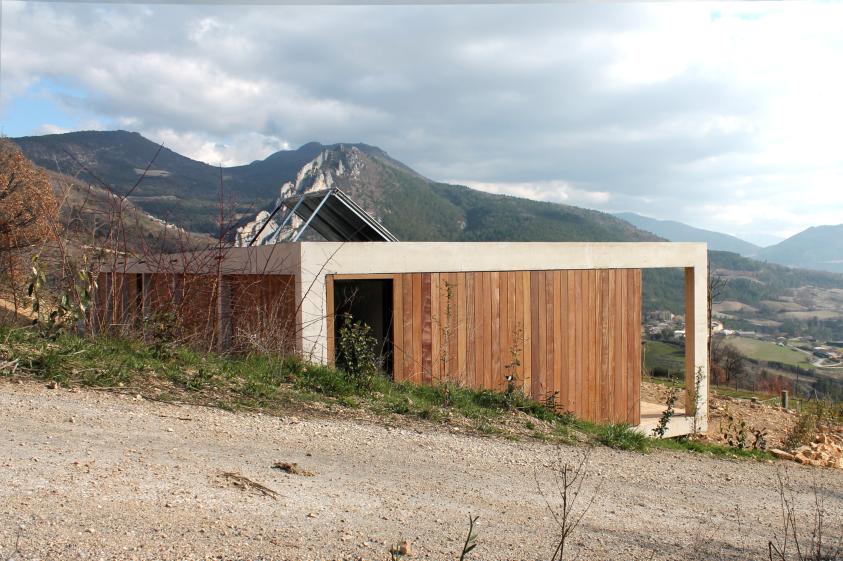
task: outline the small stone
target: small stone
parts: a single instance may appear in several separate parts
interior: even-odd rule
[[[407,557],[412,556],[412,549],[410,543],[405,540],[395,545],[390,549],[390,553],[394,555],[407,556]]]

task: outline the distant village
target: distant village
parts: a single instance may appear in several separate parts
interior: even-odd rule
[[[820,341],[811,336],[793,337],[778,336],[755,331],[726,329],[722,321],[713,318],[711,322],[711,332],[713,337],[741,337],[774,343],[782,347],[789,347],[811,354],[819,366],[831,366],[843,361],[843,341]],[[685,319],[683,315],[664,310],[647,312],[645,316],[644,332],[646,339],[668,341],[685,341]]]

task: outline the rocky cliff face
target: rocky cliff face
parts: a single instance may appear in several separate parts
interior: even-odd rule
[[[286,182],[281,186],[276,206],[288,197],[316,192],[336,187],[342,190],[377,218],[376,205],[377,166],[366,153],[356,146],[341,144],[325,148],[312,160],[306,163],[299,171],[293,181]],[[302,220],[294,216],[289,225],[279,232],[279,222],[282,218],[280,212],[265,226],[254,245],[270,244],[288,240],[301,224]],[[247,245],[269,218],[270,214],[262,210],[254,219],[237,229],[236,245]]]

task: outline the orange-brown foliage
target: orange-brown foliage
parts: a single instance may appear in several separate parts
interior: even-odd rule
[[[47,175],[33,164],[10,141],[0,140],[0,251],[7,251],[29,247],[50,238],[57,219],[57,203]]]

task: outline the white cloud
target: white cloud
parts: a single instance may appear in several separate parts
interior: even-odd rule
[[[137,130],[193,158],[229,165],[265,157],[274,150],[310,141],[362,141],[379,146],[434,179],[452,178],[484,190],[613,210],[630,210],[726,231],[791,232],[823,221],[842,222],[840,132],[843,128],[843,75],[836,70],[843,55],[843,4],[693,3],[675,4],[349,7],[101,5],[11,2],[4,2],[3,99],[4,106],[40,81],[67,87],[56,94],[62,108],[79,122]],[[32,132],[53,130],[49,122],[32,122]]]
[[[509,195],[537,200],[591,207],[603,205],[611,200],[611,193],[604,191],[594,191],[578,188],[567,182],[559,180],[534,182],[507,182],[503,183],[481,182],[469,180],[450,180],[451,183],[463,185],[488,193]]]

